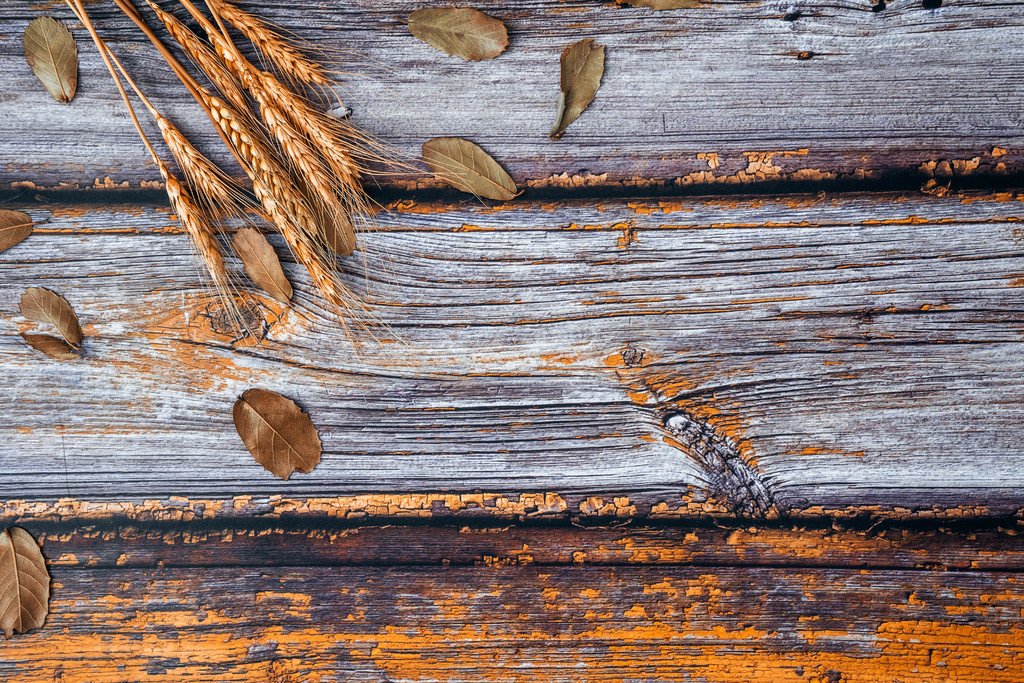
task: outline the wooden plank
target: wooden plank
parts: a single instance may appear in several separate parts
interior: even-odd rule
[[[301,6],[261,1],[244,5],[310,40],[318,48],[338,51],[341,71],[357,73],[342,90],[357,123],[408,159],[418,160],[421,143],[432,137],[455,135],[475,140],[504,163],[523,188],[570,190],[592,186],[674,192],[689,186],[711,188],[767,181],[816,184],[920,182],[936,175],[940,181],[980,175],[986,183],[1021,173],[1024,138],[1021,127],[1024,3],[956,2],[928,10],[918,3],[890,3],[876,13],[867,1],[781,3],[722,2],[676,13],[617,8],[608,2],[481,2],[476,5],[506,21],[513,39],[508,51],[495,60],[472,64],[443,54],[410,36],[402,21],[422,3],[410,2],[303,2]],[[136,137],[97,54],[82,29],[70,21],[81,47],[80,90],[71,106],[56,105],[35,80],[23,59],[20,34],[40,6],[6,2],[0,9],[3,80],[0,186],[131,185],[160,179]],[[153,51],[108,2],[89,7],[99,25],[156,103],[220,162],[228,159],[213,131]],[[557,144],[546,139],[556,110],[559,54],[564,47],[585,35],[608,47],[607,71],[595,102]],[[383,177],[384,184],[434,187],[424,176],[400,172]],[[45,10],[67,21],[72,15],[58,2]]]
[[[394,527],[217,527],[178,523],[128,527],[33,523],[54,577],[50,614],[44,628],[4,643],[0,679],[24,681],[281,681],[646,680],[739,681],[1018,680],[1024,669],[1024,592],[1020,576],[1023,547],[1018,528],[974,531],[898,528],[862,532],[768,526],[755,528]]]
[[[419,568],[341,567],[55,570],[51,613],[45,628],[4,643],[0,677],[26,682],[169,681],[536,681],[796,681],[965,680],[1016,683],[1024,673],[1024,586],[1018,573],[732,567],[527,567]]]
[[[107,519],[98,524],[75,519],[56,524],[32,520],[23,525],[38,539],[52,567],[64,569],[126,569],[227,567],[408,566],[635,566],[849,568],[880,570],[1024,571],[1024,547],[1020,521],[1003,528],[958,529],[882,525],[871,529],[795,528],[780,526],[713,527],[701,526],[603,526],[597,527],[520,525],[505,527],[472,525],[411,525],[359,526],[301,521],[237,520],[228,525],[193,520],[120,526]]]
[[[0,255],[3,376],[10,403],[0,419],[1,498],[7,519],[121,515],[135,520],[301,514],[342,517],[469,514],[518,519],[535,516],[851,515],[976,517],[1019,514],[1023,506],[1020,384],[1024,363],[1017,352],[1024,323],[1018,287],[1024,274],[1018,197],[1010,194],[945,198],[895,195],[540,204],[523,202],[499,206],[400,203],[362,238],[365,249],[346,266],[349,280],[388,326],[385,342],[353,349],[293,263],[285,264],[299,295],[289,311],[262,298],[265,340],[237,339],[217,322],[218,306],[199,287],[186,240],[164,210],[132,205],[23,207],[44,223],[30,239]],[[315,471],[281,483],[252,462],[231,426],[230,406],[251,385],[274,389],[298,400],[322,431],[326,456]],[[25,346],[17,332],[30,328],[15,312],[23,288],[43,284],[64,295],[77,310],[86,334],[84,359],[70,364],[47,360]]]

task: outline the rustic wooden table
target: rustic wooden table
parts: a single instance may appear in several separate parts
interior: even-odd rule
[[[353,348],[298,266],[285,259],[297,296],[289,309],[262,298],[256,335],[235,335],[198,277],[191,251],[97,54],[62,3],[0,4],[0,203],[40,222],[31,238],[0,255],[0,467],[0,515],[39,538],[53,578],[51,613],[43,629],[0,643],[0,677],[13,682],[299,681],[1007,681],[1024,681],[1024,404],[1024,288],[1024,129],[1024,4],[953,0],[725,2],[669,13],[590,2],[476,3],[508,24],[512,45],[497,60],[466,64],[412,38],[401,21],[421,3],[320,1],[293,8],[262,1],[243,5],[349,59],[352,119],[410,158],[432,136],[459,136],[476,141],[503,163],[525,192],[510,204],[466,200],[421,174],[387,173],[373,192],[386,205],[344,275],[391,329],[382,343]],[[326,452],[315,471],[281,482],[252,461],[232,427],[231,406],[242,390],[258,386],[294,397],[318,425]],[[106,2],[90,4],[96,23],[166,113],[228,167],[215,135],[157,56]],[[68,22],[80,44],[80,89],[71,105],[58,106],[34,79],[21,54],[21,32],[42,11]],[[18,299],[29,285],[63,293],[84,323],[84,357],[72,363],[47,359],[23,344]],[[546,139],[556,107],[559,52],[582,36],[607,46],[607,68],[597,99],[558,143]]]

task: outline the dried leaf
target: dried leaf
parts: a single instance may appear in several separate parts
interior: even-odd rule
[[[63,340],[55,336],[24,333],[20,334],[31,347],[51,357],[62,360],[70,360],[79,358],[79,354],[69,345]]]
[[[37,77],[56,100],[61,103],[69,103],[76,92],[78,76],[78,63],[77,48],[74,38],[64,25],[50,17],[43,16],[30,23],[24,32],[23,39],[24,52],[28,63]]]
[[[700,7],[703,3],[698,0],[616,0],[621,4],[646,7],[656,10],[663,10],[686,9]]]
[[[294,293],[282,269],[278,256],[262,233],[253,228],[248,227],[237,231],[233,241],[234,250],[242,261],[245,271],[255,283],[274,298],[284,303],[288,303]]]
[[[286,480],[293,471],[310,472],[320,460],[322,447],[318,433],[310,418],[294,402],[275,392],[259,389],[250,389],[243,393],[233,406],[233,418],[236,429],[246,447],[258,462],[275,475]]]
[[[587,38],[573,44],[564,50],[561,56],[561,88],[556,119],[550,134],[552,141],[561,138],[567,126],[577,119],[594,98],[599,87],[604,68],[604,46],[598,45],[591,39]]]
[[[326,244],[328,248],[336,254],[344,256],[352,253],[356,245],[355,234],[350,220],[344,215],[339,213],[335,215],[324,225]]]
[[[23,633],[42,626],[48,613],[48,606],[50,594],[50,578],[39,545],[27,531],[18,527],[13,527],[0,533],[0,628],[8,639],[15,633]]]
[[[24,212],[0,209],[0,252],[7,250],[27,238],[32,232],[33,223],[30,216]]]
[[[82,343],[83,335],[79,322],[71,306],[64,298],[49,290],[37,286],[26,290],[20,301],[20,310],[23,316],[31,320],[50,323],[54,325],[65,340],[77,349]]]
[[[505,170],[490,156],[477,145],[461,138],[443,137],[427,141],[422,148],[422,154],[425,161],[437,178],[462,191],[491,199],[507,201],[516,196],[517,190],[515,183]]]
[[[408,27],[412,35],[449,54],[473,61],[494,58],[503,52],[509,43],[507,31],[502,21],[477,10],[468,8],[452,8],[418,9],[409,15]]]

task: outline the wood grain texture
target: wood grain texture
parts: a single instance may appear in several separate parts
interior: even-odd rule
[[[293,568],[105,569],[55,570],[51,615],[44,629],[5,644],[0,673],[5,680],[86,682],[211,680],[295,682],[378,681],[636,681],[772,682],[983,681],[1016,683],[1022,676],[1024,586],[1020,574],[999,572],[954,573],[898,570],[644,567]]]
[[[233,339],[215,302],[200,289],[186,239],[161,207],[25,206],[39,225],[31,238],[0,255],[3,377],[11,401],[0,420],[0,498],[6,519],[120,515],[139,520],[306,514],[347,518],[465,514],[503,517],[744,516],[983,516],[1019,514],[1024,505],[1019,386],[1024,367],[1021,355],[1021,198],[1004,194],[940,198],[899,195],[486,205],[398,203],[346,264],[347,278],[388,326],[385,343],[351,347],[292,261],[284,266],[297,291],[292,309],[261,296],[265,340]],[[231,406],[241,391],[256,386],[287,394],[312,416],[324,443],[324,459],[315,472],[280,483],[254,465],[230,425]],[[50,362],[24,346],[15,302],[25,287],[39,283],[62,293],[77,310],[85,330],[84,357],[73,363]]]
[[[896,2],[875,13],[867,0],[737,3],[711,3],[696,9],[668,12],[616,7],[610,2],[480,2],[476,6],[508,24],[512,45],[496,59],[472,64],[443,54],[411,36],[402,21],[422,2],[302,2],[302,6],[248,1],[243,5],[337,55],[345,84],[343,94],[356,122],[408,158],[418,160],[421,143],[433,137],[460,136],[480,144],[505,166],[521,187],[573,189],[594,185],[650,191],[777,181],[817,183],[922,181],[936,174],[942,182],[971,174],[993,179],[1021,173],[1024,45],[1024,3],[949,2],[929,10],[917,2]],[[160,180],[137,138],[97,54],[60,2],[46,10],[71,24],[81,48],[80,93],[71,106],[56,106],[33,77],[21,54],[20,35],[40,6],[6,2],[0,9],[3,79],[0,187],[23,183],[36,186],[128,184]],[[153,51],[107,2],[89,6],[102,34],[112,43],[163,112],[220,161],[228,161],[213,130]],[[607,46],[608,65],[597,99],[558,144],[546,138],[557,107],[560,51],[583,36]],[[429,175],[388,174],[384,183],[436,187]]]
[[[97,523],[76,519],[55,523],[33,519],[25,525],[36,535],[53,568],[124,569],[307,566],[407,566],[430,567],[490,566],[677,566],[700,567],[749,566],[783,568],[852,568],[876,570],[1024,571],[1023,522],[969,529],[907,527],[903,521],[863,530],[774,526],[562,526],[528,524],[498,527],[475,524],[425,526],[420,524],[354,525],[346,522],[320,523],[304,518],[290,521],[256,519],[234,520],[227,524],[194,520],[119,525],[116,520],[104,519]]]
[[[54,592],[46,628],[4,644],[0,680],[85,682],[210,680],[225,681],[535,681],[797,681],[818,683],[896,681],[1017,681],[1024,672],[1021,527],[966,531],[893,528],[861,532],[769,526],[738,528],[412,527],[258,526],[157,524],[129,527],[36,523],[35,530],[50,561]]]

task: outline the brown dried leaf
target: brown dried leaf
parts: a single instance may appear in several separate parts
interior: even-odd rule
[[[568,125],[575,121],[593,100],[599,87],[604,68],[604,46],[598,45],[589,37],[573,44],[564,50],[561,56],[561,88],[556,119],[550,134],[551,140],[558,140],[563,134]]]
[[[23,316],[31,320],[50,323],[54,325],[62,336],[71,346],[77,348],[82,344],[83,334],[78,319],[69,303],[59,295],[49,290],[37,286],[26,290],[20,301],[20,309]]]
[[[443,137],[430,140],[423,144],[422,151],[423,158],[437,178],[462,191],[491,199],[507,201],[516,196],[517,190],[515,183],[505,170],[490,156],[477,145],[464,139],[452,137]]]
[[[43,16],[30,23],[24,32],[23,39],[24,52],[28,63],[37,77],[56,100],[61,103],[69,103],[76,92],[78,76],[78,65],[77,46],[73,37],[64,25],[50,17]]]
[[[285,480],[295,471],[305,473],[311,471],[320,460],[322,448],[318,433],[310,418],[294,402],[275,392],[259,389],[250,389],[243,393],[233,406],[233,418],[236,429],[246,447],[258,462],[275,475]]]
[[[617,0],[618,4],[623,4],[631,6],[638,6],[647,7],[656,10],[663,10],[686,9],[700,7],[703,3],[698,0]]]
[[[250,226],[237,231],[233,241],[233,246],[236,253],[242,261],[245,271],[255,283],[274,298],[284,303],[289,303],[293,294],[293,290],[282,269],[278,256],[262,233]]]
[[[48,613],[48,606],[50,594],[50,578],[39,545],[27,531],[18,527],[13,527],[0,533],[0,628],[8,639],[15,633],[23,633],[42,626]]]
[[[7,250],[27,238],[32,232],[33,223],[30,216],[24,212],[0,209],[0,252]]]
[[[352,253],[356,244],[354,231],[350,220],[344,215],[339,213],[329,218],[324,227],[325,231],[325,239],[327,247],[336,254],[344,256]]]
[[[51,357],[62,360],[70,360],[79,358],[79,354],[69,345],[63,340],[55,336],[24,333],[20,333],[26,342],[33,348]]]
[[[502,21],[475,9],[450,7],[416,10],[409,15],[408,28],[413,35],[434,47],[451,55],[474,61],[493,58],[502,53],[509,43],[507,31]]]

